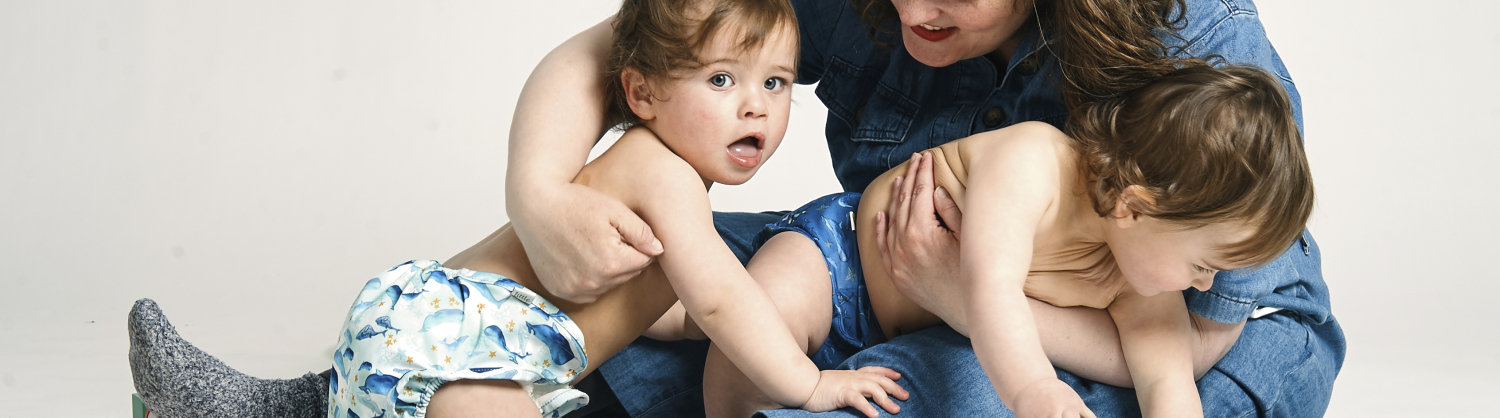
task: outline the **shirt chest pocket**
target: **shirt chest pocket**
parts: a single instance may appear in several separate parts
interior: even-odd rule
[[[921,106],[900,92],[880,82],[881,72],[872,69],[859,67],[833,56],[815,92],[828,108],[831,116],[829,128],[845,128],[840,132],[830,132],[830,140],[834,136],[846,136],[852,141],[861,143],[898,144],[904,142]],[[841,122],[842,126],[836,126],[834,120]]]

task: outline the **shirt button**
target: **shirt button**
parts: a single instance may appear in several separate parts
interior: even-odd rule
[[[992,107],[984,113],[982,121],[985,126],[992,129],[997,127],[1005,120],[1005,112],[999,107]]]
[[[1040,64],[1037,54],[1032,54],[1017,64],[1016,71],[1024,76],[1030,76],[1035,74],[1039,70]]]

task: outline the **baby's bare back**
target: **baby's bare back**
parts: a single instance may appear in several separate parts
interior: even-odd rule
[[[1125,282],[1116,275],[1104,279],[1088,278],[1113,269],[1113,259],[1106,245],[1079,241],[1066,224],[1039,226],[1033,245],[1033,256],[1024,291],[1027,296],[1059,307],[1080,306],[1104,309],[1123,291]],[[887,338],[942,324],[942,320],[900,293],[884,270],[884,262],[875,238],[875,213],[887,210],[892,198],[892,186],[897,175],[904,175],[908,163],[903,163],[882,174],[865,189],[856,218],[861,262],[873,310]],[[953,141],[931,149],[934,183],[947,191],[963,213],[985,209],[964,206],[970,170],[966,163],[978,147],[972,146],[975,142],[995,139],[982,134]],[[1058,197],[1062,213],[1057,218],[1068,218],[1089,207],[1076,199],[1088,199],[1082,192],[1080,175],[1075,168],[1076,154],[1072,152],[1067,137],[1057,132],[1059,165],[1068,169],[1059,170],[1060,184],[1067,185],[1068,190],[1059,190]],[[925,278],[932,280],[951,280],[957,278]]]

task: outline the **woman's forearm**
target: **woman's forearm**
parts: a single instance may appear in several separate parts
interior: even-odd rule
[[[578,184],[569,184],[583,167],[590,149],[608,126],[604,76],[613,35],[610,21],[603,22],[574,36],[547,55],[528,78],[516,108],[510,137],[506,179],[506,210],[542,286],[564,300],[585,304],[638,274],[663,250],[647,225],[635,213],[616,198]]]
[[[604,94],[604,71],[612,37],[610,20],[606,20],[572,37],[546,55],[529,76],[520,95],[512,121],[507,158],[506,189],[507,209],[514,219],[523,208],[524,197],[550,186],[570,182],[584,165],[590,149],[608,127]]]

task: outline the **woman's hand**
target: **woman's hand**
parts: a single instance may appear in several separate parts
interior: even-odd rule
[[[527,256],[540,282],[552,294],[574,303],[589,303],[616,286],[636,276],[664,251],[662,246],[645,222],[623,204],[614,198],[582,185],[568,184],[555,189],[552,193],[528,195],[512,225],[526,250]]]
[[[866,399],[872,400],[883,409],[892,414],[899,413],[900,406],[890,399],[890,395],[904,401],[909,398],[909,393],[893,381],[900,378],[899,373],[885,367],[869,366],[855,370],[825,370],[820,372],[819,379],[810,398],[801,408],[811,412],[824,412],[846,407],[852,407],[872,418],[879,416],[878,412]]]
[[[1075,418],[1079,417],[1090,418],[1096,418],[1095,414],[1087,407],[1075,391],[1065,383],[1055,378],[1039,379],[1017,393],[1013,408],[1016,418],[1043,418]]]
[[[906,175],[896,177],[887,211],[876,214],[876,241],[882,255],[885,271],[900,292],[923,308],[937,315],[958,331],[965,334],[966,315],[961,301],[965,300],[957,279],[959,270],[959,249],[962,215],[957,206],[945,190],[934,186],[932,160],[932,155],[916,154],[908,164]]]

